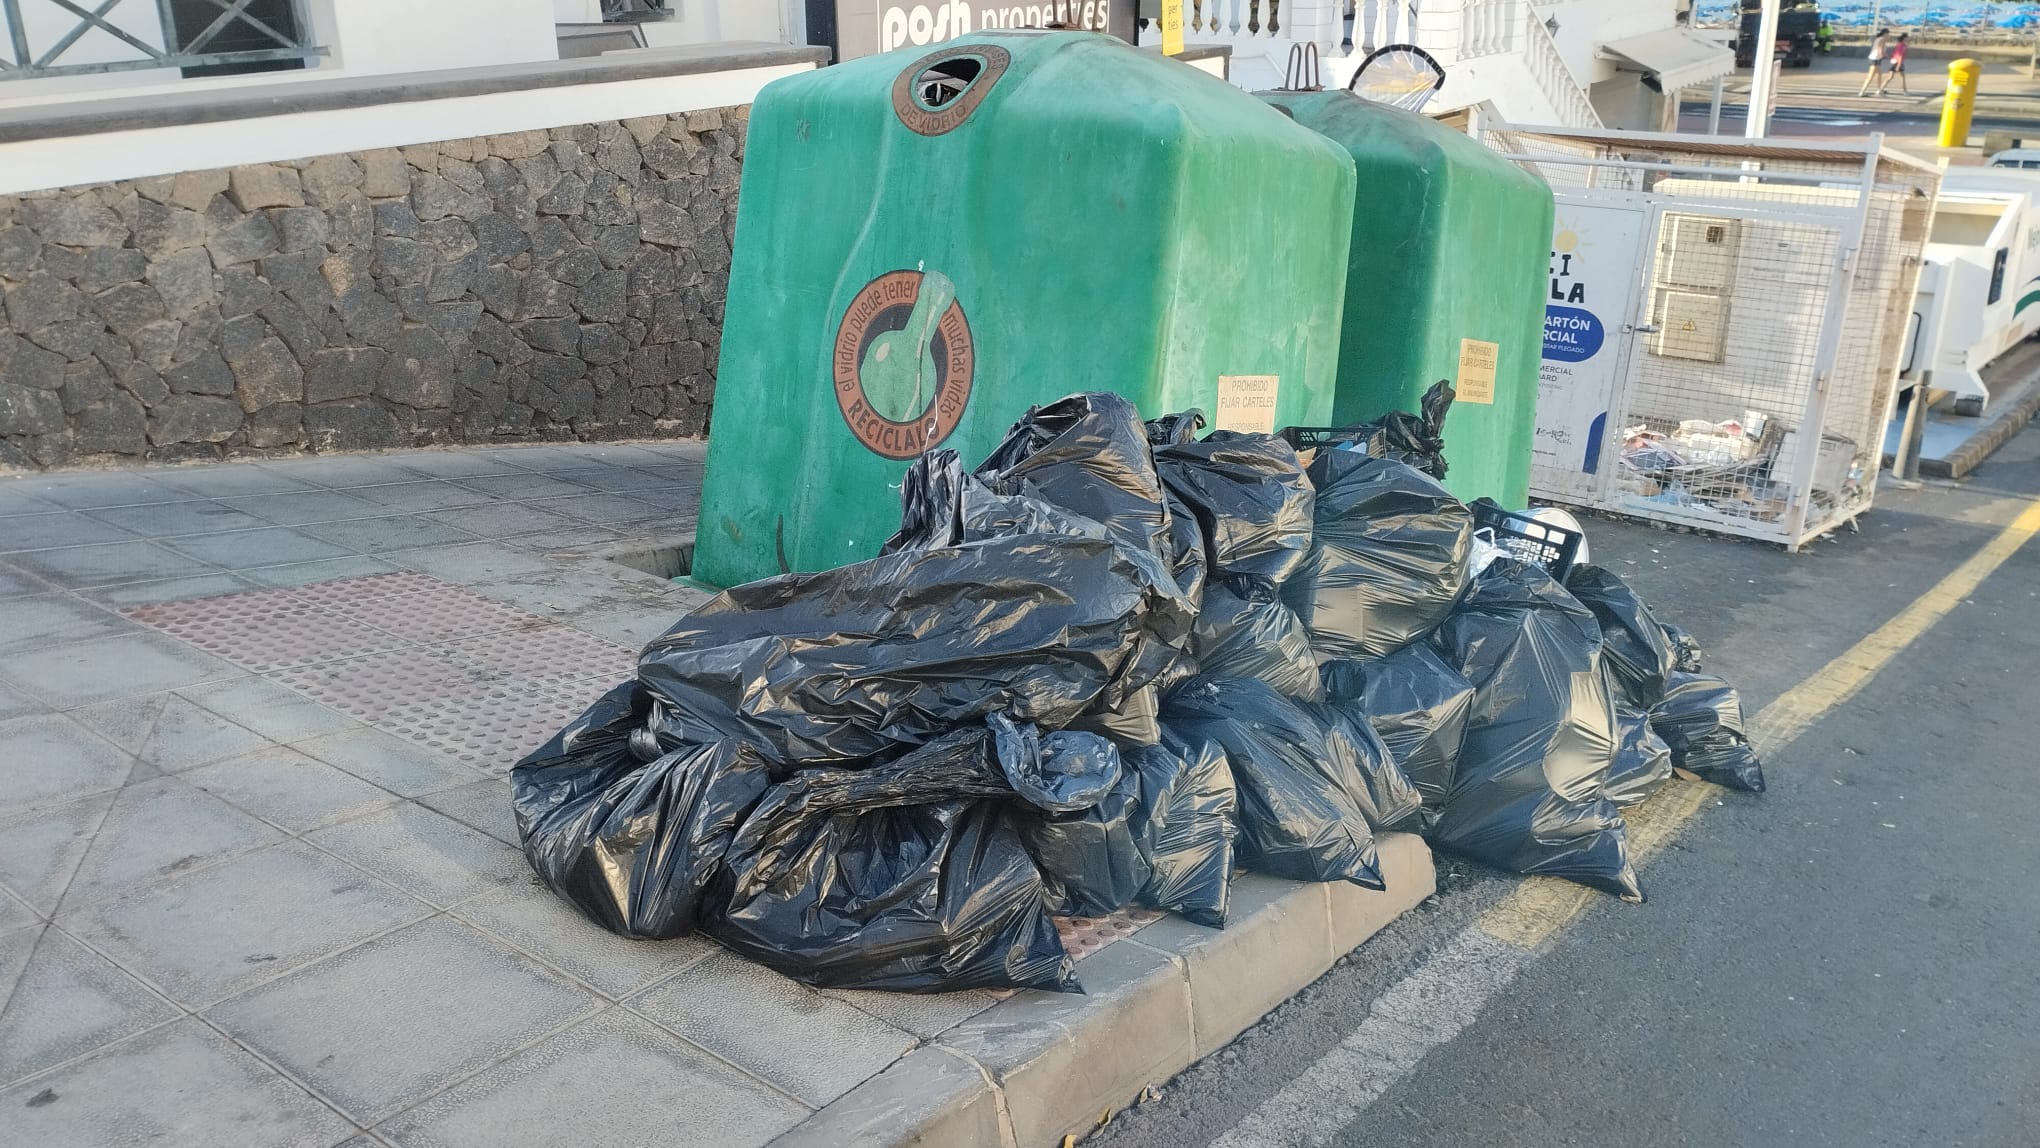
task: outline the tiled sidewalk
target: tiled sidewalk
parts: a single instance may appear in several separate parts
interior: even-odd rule
[[[1066,931],[1091,995],[817,993],[699,940],[628,942],[589,925],[535,881],[517,848],[505,771],[631,667],[632,652],[705,596],[611,560],[685,542],[699,500],[699,443],[437,451],[0,479],[0,1144],[454,1148],[654,1144],[664,1148],[920,1143],[1049,1144],[1224,1043],[1434,886],[1428,855],[1414,838],[1383,839],[1391,894],[1244,877],[1224,933],[1149,914]]]
[[[689,1129],[701,1144],[762,1144],[892,1061],[917,1038],[875,1014],[801,988],[697,941],[631,944],[588,926],[533,881],[517,850],[503,772],[533,737],[628,670],[630,651],[681,613],[695,596],[606,561],[605,551],[686,537],[699,494],[698,443],[425,452],[0,480],[0,1141],[23,1144],[361,1145],[643,1142],[654,1129]],[[549,675],[554,707],[527,716],[500,754],[454,740],[440,753],[392,730],[446,733],[459,711],[423,730],[434,682],[497,683],[520,667]],[[329,682],[379,655],[398,667],[404,705],[351,707]],[[983,1007],[989,997],[936,1004],[930,1016]]]

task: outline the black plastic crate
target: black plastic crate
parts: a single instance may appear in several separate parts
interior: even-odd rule
[[[1343,427],[1293,426],[1280,429],[1276,435],[1297,451],[1334,446],[1341,443],[1362,440],[1375,429],[1370,423]]]
[[[1563,583],[1576,559],[1583,537],[1581,533],[1505,510],[1484,498],[1472,504],[1476,529],[1490,530],[1495,544],[1517,560],[1540,565],[1558,581]]]

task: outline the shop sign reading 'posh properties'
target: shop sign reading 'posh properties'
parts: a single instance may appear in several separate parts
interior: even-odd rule
[[[1109,33],[1134,42],[1137,0],[1053,0],[1047,3],[1016,3],[1009,0],[836,0],[836,58],[843,60],[894,50],[941,43],[972,32],[1003,29],[1043,28],[1055,23],[1068,28]]]

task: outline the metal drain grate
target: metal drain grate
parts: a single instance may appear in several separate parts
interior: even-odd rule
[[[1131,936],[1145,926],[1161,919],[1165,914],[1160,911],[1147,909],[1128,909],[1103,917],[1054,917],[1054,922],[1066,950],[1074,960],[1081,960],[1118,940]]]
[[[405,572],[344,579],[307,586],[132,607],[127,616],[252,671],[279,681],[333,708],[487,770],[501,773],[584,710],[603,690],[634,672],[633,651],[419,573]]]

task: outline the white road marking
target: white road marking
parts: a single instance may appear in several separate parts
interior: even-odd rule
[[[1433,1049],[1455,1038],[1532,958],[1532,953],[1492,936],[1477,926],[1470,926],[1377,999],[1359,1028],[1213,1143],[1210,1148],[1296,1148],[1324,1145],[1411,1070]]]
[[[1572,921],[1596,895],[1560,881],[1530,879],[1379,998],[1357,1030],[1210,1145],[1215,1148],[1320,1148],[1355,1119],[1435,1048],[1455,1038],[1532,959],[1538,946]],[[2040,502],[2031,502],[1995,537],[1892,618],[1756,714],[1746,727],[1754,747],[1767,759],[1848,700],[2040,532]],[[1630,814],[1632,832],[1633,857],[1639,865],[1700,809],[1704,788],[1690,783],[1665,792]]]

